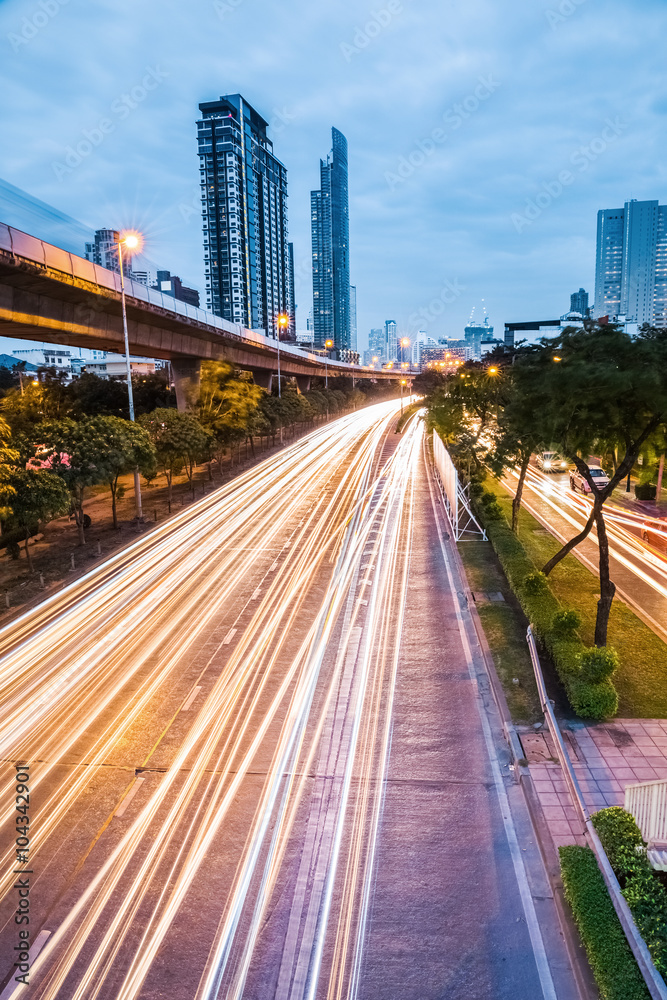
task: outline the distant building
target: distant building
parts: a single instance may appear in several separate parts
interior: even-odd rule
[[[348,149],[346,137],[337,128],[332,128],[332,149],[326,160],[320,160],[320,190],[311,191],[311,227],[314,331],[316,345],[323,346],[327,339],[331,339],[337,349],[351,349],[349,231],[348,174]]]
[[[245,327],[265,331],[268,336],[277,336],[277,318],[282,313],[292,314],[287,231],[287,170],[274,154],[272,143],[267,134],[268,122],[238,93],[198,105],[202,116],[197,123],[203,223],[204,267],[206,278],[207,307],[217,315]]]
[[[597,227],[595,300],[594,313],[596,318],[608,316],[612,322],[617,320],[639,325],[646,323],[659,327],[667,327],[667,206],[660,206],[657,200],[644,201],[630,200],[622,208],[598,211]]]
[[[20,360],[26,361],[37,367],[47,367],[54,368],[58,371],[62,371],[71,377],[72,373],[72,368],[71,361],[72,355],[69,349],[45,345],[38,348],[22,349],[14,351],[14,355]]]
[[[198,307],[200,303],[199,293],[196,289],[189,288],[183,285],[180,278],[176,276],[172,276],[169,271],[157,271],[157,282],[155,286],[158,290],[179,300],[194,306]]]
[[[30,372],[37,372],[40,366],[24,359],[3,353],[0,356],[0,367],[10,369],[10,370],[20,366],[23,371]]]
[[[290,318],[289,330],[289,338],[292,342],[296,340],[296,309],[297,305],[295,301],[295,286],[294,263],[294,252],[293,243],[289,241],[288,246],[288,307],[287,311]]]
[[[85,258],[109,270],[119,273],[118,243],[121,236],[118,231],[109,229],[96,230],[93,242],[85,243]]]
[[[372,356],[376,356],[380,360],[384,360],[385,356],[385,347],[384,332],[382,328],[374,328],[370,330],[369,341],[369,349],[372,353]]]
[[[483,341],[487,342],[493,340],[494,327],[489,325],[488,317],[485,316],[483,324],[476,324],[471,322],[465,328],[465,340],[470,351],[470,357],[475,360],[479,360],[482,354],[481,345]]]
[[[86,371],[102,378],[125,377],[127,372],[126,356],[108,353],[104,360],[86,363]],[[130,367],[132,374],[154,374],[156,370],[156,363],[154,359],[136,357],[130,357]]]
[[[148,287],[156,287],[157,281],[157,272],[144,269],[138,270],[132,269],[131,274],[131,279],[145,285]]]
[[[572,293],[570,297],[570,313],[578,313],[584,318],[588,317],[590,313],[589,304],[589,297],[587,292],[583,288],[579,288],[578,292]]]
[[[398,336],[397,323],[393,320],[386,320],[384,326],[384,355],[386,362],[398,360],[398,346],[397,342]]]
[[[451,349],[445,345],[439,345],[435,346],[423,346],[420,355],[420,366],[422,370],[430,368],[434,368],[441,371],[453,370],[457,367],[465,363],[467,350],[466,348],[460,349]]]

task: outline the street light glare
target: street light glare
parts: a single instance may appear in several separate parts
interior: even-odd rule
[[[280,314],[278,317],[278,324],[282,327],[286,327],[289,323],[289,316],[285,314]]]
[[[553,356],[553,361],[555,362],[559,362],[563,359],[559,356]]]
[[[142,249],[143,243],[143,235],[136,231],[131,230],[129,231],[125,231],[121,234],[120,241],[126,250],[132,252],[138,252]]]

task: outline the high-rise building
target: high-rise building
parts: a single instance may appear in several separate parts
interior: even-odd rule
[[[85,258],[109,270],[119,273],[118,243],[120,238],[119,231],[107,229],[96,230],[94,237],[94,242],[85,244]]]
[[[471,321],[465,328],[465,340],[470,352],[470,358],[477,360],[481,358],[482,351],[481,346],[482,342],[489,342],[493,340],[494,327],[489,325],[488,316],[484,316],[484,323],[475,323]]]
[[[288,313],[290,320],[288,329],[289,333],[289,339],[296,342],[296,313],[295,290],[294,265],[294,255],[293,242],[288,242],[288,287],[289,291],[288,300]]]
[[[369,348],[372,352],[372,356],[376,357],[380,360],[384,360],[385,355],[384,328],[375,328],[370,330],[369,341]]]
[[[350,285],[350,342],[351,350],[357,352],[357,313],[356,290],[356,286]]]
[[[384,353],[386,361],[395,361],[398,359],[397,354],[397,325],[395,320],[386,320],[384,326]]]
[[[351,349],[351,337],[349,262],[349,221],[347,140],[339,130],[332,128],[332,150],[325,161],[320,159],[320,189],[311,193],[311,220],[314,330],[316,345],[323,346],[327,339],[332,339],[336,349]]]
[[[589,298],[588,294],[584,289],[580,287],[578,292],[572,293],[570,297],[570,312],[579,313],[583,318],[588,317],[590,313],[589,304]]]
[[[660,327],[667,327],[667,206],[660,206],[657,200],[644,201],[630,200],[623,208],[599,211],[597,225],[596,274],[594,314],[597,318],[608,315],[612,320],[623,316],[627,322],[639,324],[647,323]]]
[[[292,313],[287,240],[287,173],[285,167],[273,154],[272,143],[267,134],[268,124],[240,94],[222,96],[218,101],[199,104],[201,119],[197,122],[202,198],[204,257],[208,308],[221,317],[249,328],[263,330],[270,336],[276,336],[278,314]]]

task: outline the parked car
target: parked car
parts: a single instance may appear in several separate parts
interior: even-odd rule
[[[575,492],[578,488],[582,493],[591,493],[591,488],[584,475],[575,469],[570,471],[570,486]],[[589,469],[591,477],[593,480],[597,489],[600,490],[609,484],[609,478],[602,468],[593,466]]]
[[[537,454],[536,461],[538,468],[545,472],[552,473],[568,471],[568,463],[558,452],[552,451],[546,451]]]

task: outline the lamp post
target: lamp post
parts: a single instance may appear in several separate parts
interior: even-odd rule
[[[407,384],[407,380],[406,379],[402,379],[400,380],[401,392],[401,416],[403,413],[403,387]]]
[[[129,412],[130,420],[135,423],[135,418],[129,346],[129,340],[126,305],[123,257],[123,245],[130,256],[132,252],[137,252],[141,246],[141,237],[138,233],[129,232],[119,237],[117,244],[121,285],[121,299],[126,367],[126,373],[128,392]],[[143,519],[139,468],[134,469],[135,515],[138,522]]]
[[[405,360],[405,352],[410,346],[410,338],[405,337],[400,340],[401,352],[401,361],[404,362]]]
[[[289,316],[284,313],[280,313],[277,318],[277,358],[278,380],[278,396],[281,400],[281,381],[280,358],[281,331],[289,325]],[[281,415],[280,424],[280,437],[281,445],[283,442],[283,430],[282,417]]]

